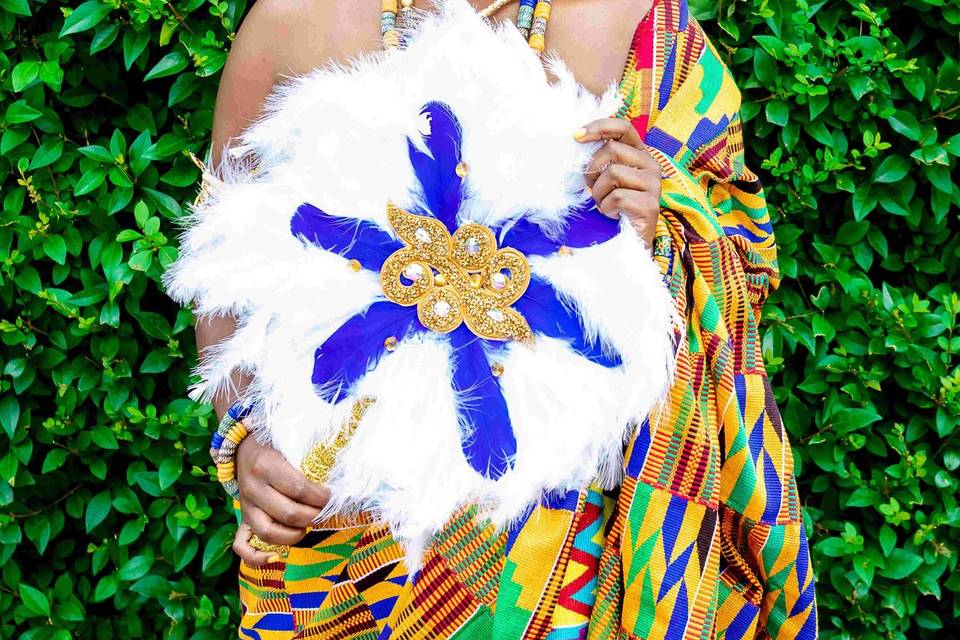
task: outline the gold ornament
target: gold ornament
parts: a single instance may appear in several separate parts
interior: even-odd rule
[[[388,202],[387,209],[388,219],[405,246],[392,254],[385,262],[380,273],[381,285],[386,298],[402,306],[417,306],[418,317],[425,327],[439,333],[449,333],[465,322],[472,332],[482,338],[499,341],[514,340],[530,344],[533,340],[533,333],[522,315],[510,307],[527,289],[532,274],[526,256],[511,248],[498,249],[496,238],[490,228],[474,223],[464,224],[451,236],[443,223],[434,218],[411,214]],[[418,265],[423,275],[407,286],[399,278],[412,265]]]

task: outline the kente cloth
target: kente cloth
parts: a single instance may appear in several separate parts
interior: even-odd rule
[[[623,105],[617,115],[631,121],[663,168],[662,209],[654,250],[659,267],[686,326],[669,395],[669,420],[641,423],[626,446],[621,487],[611,491],[595,486],[550,497],[503,533],[477,522],[469,508],[450,519],[413,574],[406,569],[404,550],[384,526],[326,522],[291,549],[287,560],[255,568],[241,564],[239,575],[243,610],[239,638],[386,639],[690,640],[758,638],[809,639],[818,636],[814,580],[796,487],[790,447],[762,360],[758,323],[766,295],[779,284],[775,241],[761,184],[745,165],[738,92],[731,75],[682,0],[657,0],[636,29],[620,86]]]

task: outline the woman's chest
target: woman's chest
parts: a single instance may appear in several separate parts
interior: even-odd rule
[[[561,58],[577,79],[588,91],[598,95],[620,80],[636,28],[652,4],[652,0],[554,0],[546,36],[547,53]],[[318,12],[306,12],[301,26],[284,41],[277,44],[288,52],[282,75],[308,73],[326,59],[346,64],[358,56],[376,50],[380,45],[380,2],[376,0],[363,0],[359,2],[337,2],[328,4]],[[518,3],[513,2],[494,14],[495,19],[516,23]],[[414,6],[427,9],[429,2],[417,0]],[[488,0],[472,2],[478,9],[487,6]]]

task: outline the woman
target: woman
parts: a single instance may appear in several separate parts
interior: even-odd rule
[[[768,288],[777,284],[775,248],[757,178],[743,167],[736,92],[724,68],[681,2],[670,0],[581,0],[558,3],[550,20],[549,44],[587,89],[598,94],[618,80],[625,103],[620,117],[593,121],[572,134],[582,142],[606,141],[583,176],[601,212],[612,217],[626,216],[654,252],[688,327],[670,400],[673,418],[668,429],[640,425],[627,450],[622,489],[612,495],[590,487],[539,507],[523,524],[503,535],[468,520],[451,522],[417,575],[408,576],[396,544],[383,527],[322,525],[303,537],[329,496],[268,447],[246,437],[238,447],[236,463],[241,521],[233,547],[241,557],[242,637],[401,638],[589,638],[815,637],[816,625],[813,583],[792,475],[790,452],[760,356],[755,324]],[[212,148],[221,149],[256,117],[269,90],[285,75],[304,73],[329,61],[343,62],[380,46],[381,7],[377,3],[262,0],[253,8],[234,46],[218,99]],[[201,349],[232,333],[233,323],[221,319],[198,322],[198,342]],[[254,533],[262,542],[293,546],[286,560],[250,542]],[[518,4],[498,1],[494,19],[516,21]],[[222,397],[216,407],[223,414],[233,397]]]

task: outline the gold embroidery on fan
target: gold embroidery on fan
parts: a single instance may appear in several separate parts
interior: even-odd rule
[[[438,333],[449,333],[465,322],[470,330],[479,337],[496,341],[516,340],[530,345],[533,341],[533,334],[525,318],[510,306],[521,297],[529,285],[531,274],[526,256],[512,248],[498,249],[496,237],[488,227],[474,223],[464,224],[451,235],[443,223],[434,218],[411,214],[389,203],[387,207],[388,220],[405,246],[392,254],[385,262],[380,273],[381,284],[385,297],[402,306],[417,306],[418,318],[425,327]],[[411,283],[405,285],[401,277]]]

